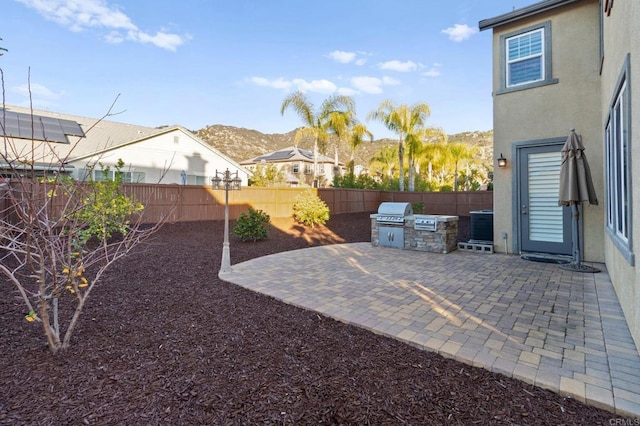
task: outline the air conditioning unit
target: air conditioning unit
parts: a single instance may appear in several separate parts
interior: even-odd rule
[[[479,210],[470,212],[470,242],[493,242],[493,210]]]

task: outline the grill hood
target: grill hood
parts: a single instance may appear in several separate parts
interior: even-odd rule
[[[395,216],[404,217],[413,215],[413,211],[410,203],[402,202],[384,202],[379,205],[378,210],[378,214],[384,216]]]

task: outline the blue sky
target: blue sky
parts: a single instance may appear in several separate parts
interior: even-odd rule
[[[491,31],[477,32],[477,22],[532,4],[536,0],[349,0],[314,2],[286,0],[3,0],[0,47],[9,49],[0,59],[6,104],[29,105],[29,77],[34,108],[91,117],[102,117],[117,97],[112,120],[153,127],[168,124],[179,124],[194,130],[214,123],[254,129],[266,133],[284,133],[302,125],[293,110],[280,114],[281,101],[294,90],[305,91],[316,106],[335,92],[354,97],[359,118],[369,126],[376,139],[393,135],[377,123],[366,121],[366,115],[387,98],[397,104],[428,103],[432,112],[428,125],[443,128],[446,133],[492,129],[491,68]]]

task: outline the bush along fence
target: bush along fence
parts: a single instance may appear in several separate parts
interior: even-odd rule
[[[470,211],[493,208],[493,191],[453,192],[407,192],[336,188],[311,188],[328,207],[331,215],[349,213],[376,212],[380,202],[407,202],[424,205],[424,214],[468,216]],[[148,223],[192,221],[223,220],[225,196],[223,190],[214,190],[206,186],[194,186],[143,184],[123,184],[124,192],[144,204],[144,221]],[[239,191],[229,191],[229,211],[230,219],[234,220],[251,208],[262,211],[273,218],[292,216],[294,203],[300,194],[310,188],[268,188],[244,187]],[[6,209],[0,209],[0,214],[7,213]],[[0,191],[0,208],[3,202]]]

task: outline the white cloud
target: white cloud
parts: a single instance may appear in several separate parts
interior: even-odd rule
[[[117,31],[111,31],[110,33],[105,36],[105,41],[112,44],[117,44],[121,43],[126,39]]]
[[[342,87],[338,89],[337,92],[340,95],[349,96],[353,96],[357,94],[357,91],[351,88]]]
[[[337,50],[336,51],[330,52],[328,55],[329,57],[337,62],[345,64],[352,62],[355,58],[357,54],[353,52],[349,52]]]
[[[386,85],[399,85],[400,83],[400,81],[396,79],[386,76],[385,75],[382,79],[383,84]]]
[[[126,39],[143,44],[150,43],[156,46],[167,50],[174,51],[190,37],[182,37],[176,34],[167,33],[162,31],[158,32],[154,35],[150,35],[140,31],[128,31]]]
[[[442,65],[438,63],[434,63],[432,67],[426,71],[422,73],[423,76],[428,77],[437,77],[441,75],[440,69]]]
[[[385,62],[379,64],[379,68],[384,70],[388,70],[400,72],[409,72],[414,71],[418,68],[418,64],[417,64],[412,61],[401,62],[397,60],[394,60]]]
[[[456,42],[460,42],[468,39],[476,33],[478,32],[478,28],[471,27],[465,24],[456,24],[452,27],[447,28],[441,31],[448,35],[450,40],[452,40]]]
[[[303,92],[324,93],[333,93],[337,91],[337,86],[333,83],[329,81],[324,79],[320,80],[313,80],[309,82],[303,79],[293,79],[292,82],[297,88],[299,90]]]
[[[351,79],[351,83],[353,87],[355,87],[357,91],[368,94],[379,94],[383,92],[383,87],[390,85],[399,85],[400,81],[397,80],[390,77],[386,77],[381,78],[366,76],[359,76]]]
[[[353,63],[356,65],[360,66],[364,65],[367,61],[367,59],[359,56],[369,55],[365,52],[350,52],[338,50],[334,51],[329,53],[327,56],[337,62],[344,64]]]
[[[289,90],[293,84],[289,81],[285,80],[281,78],[273,80],[269,80],[263,77],[250,77],[249,81],[259,86],[268,87],[279,89]]]
[[[244,80],[256,85],[264,87],[268,87],[287,91],[292,90],[298,90],[304,92],[321,93],[328,94],[335,93],[339,88],[332,82],[325,79],[308,81],[303,79],[298,78],[291,80],[287,80],[280,78],[272,80],[262,77],[252,77]]]
[[[159,31],[154,35],[142,31],[132,22],[130,18],[115,6],[108,4],[107,0],[16,0],[26,6],[35,10],[45,18],[66,27],[75,32],[79,32],[91,28],[111,30],[104,38],[108,43],[120,43],[127,40],[145,44],[149,43],[161,48],[172,51],[187,41],[191,37],[174,34],[163,31]],[[125,32],[127,36],[121,35],[121,31]]]
[[[17,86],[11,88],[11,91],[25,98],[19,104],[26,107],[45,108],[43,109],[54,108],[57,106],[57,100],[64,96],[64,91],[56,92],[41,84],[37,83],[33,83],[29,84],[25,84]]]
[[[16,86],[11,90],[23,96],[36,98],[57,99],[63,94],[61,93],[57,93],[51,90],[45,86],[37,83],[31,83],[30,86],[26,84]]]

